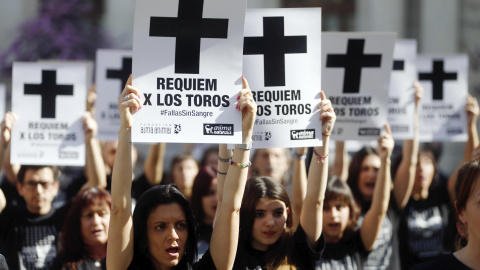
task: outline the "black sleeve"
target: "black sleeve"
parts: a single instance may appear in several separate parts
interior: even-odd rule
[[[216,267],[211,256],[210,251],[208,248],[207,250],[200,260],[198,262],[194,263],[193,268],[195,270],[212,270],[216,269]]]
[[[307,237],[301,225],[300,224],[294,234],[294,247],[292,259],[294,260],[295,265],[301,269],[315,269],[316,261],[320,260],[326,245],[323,233],[313,248],[308,244]]]

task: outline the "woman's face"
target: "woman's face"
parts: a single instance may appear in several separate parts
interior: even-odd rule
[[[178,203],[171,203],[157,206],[150,214],[147,220],[147,228],[148,248],[151,259],[157,270],[166,267],[172,267],[178,264],[184,255],[186,243],[188,238],[188,229],[186,217],[182,208]]]
[[[255,209],[255,216],[252,233],[251,246],[255,249],[265,251],[281,237],[285,229],[288,215],[290,210],[288,209],[283,201],[276,199],[272,199],[264,197],[259,200]]]
[[[414,190],[418,190],[427,189],[429,188],[432,182],[434,176],[435,170],[433,160],[429,157],[425,155],[420,155],[418,159],[415,178],[414,186]]]
[[[208,194],[202,197],[202,206],[204,214],[204,223],[208,224],[212,224],[214,219],[217,207],[218,200],[217,199],[217,180],[218,179],[214,178],[211,183]]]
[[[349,218],[350,214],[350,209],[346,203],[342,201],[337,199],[333,199],[325,203],[323,210],[323,233],[327,243],[337,243],[342,237],[348,223]]]
[[[358,189],[360,193],[365,201],[371,201],[373,196],[378,171],[381,165],[381,161],[378,155],[371,154],[366,156],[363,160],[361,164],[360,171],[358,178]]]
[[[81,227],[82,237],[83,241],[86,246],[92,247],[100,245],[106,245],[108,238],[108,232],[110,217],[110,207],[105,202],[93,204],[87,207],[82,210],[80,219],[81,223]]]
[[[468,198],[464,209],[460,209],[458,216],[461,222],[466,225],[468,233],[467,232],[468,238],[468,242],[476,245],[480,244],[480,177],[478,177],[473,187],[473,191],[471,193]]]
[[[173,177],[174,181],[182,192],[185,195],[189,196],[196,176],[198,173],[198,167],[196,162],[192,159],[187,159],[177,163],[173,167]]]

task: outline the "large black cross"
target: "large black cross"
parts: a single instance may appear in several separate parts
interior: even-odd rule
[[[327,55],[326,63],[326,67],[341,68],[345,68],[344,76],[343,93],[359,93],[362,68],[370,68],[381,67],[382,54],[363,54],[365,39],[348,39],[347,54],[331,54]]]
[[[41,95],[41,118],[55,118],[56,98],[57,95],[73,95],[73,85],[56,85],[56,70],[42,70],[42,80],[41,84],[24,84],[24,95]]]
[[[393,70],[395,71],[399,71],[404,70],[404,65],[405,61],[403,60],[394,60],[393,63]]]
[[[178,18],[166,17],[150,17],[150,25],[149,36],[168,37],[176,37],[175,66],[175,73],[195,74],[199,74],[200,52],[201,38],[219,38],[226,39],[228,32],[228,19],[221,19],[203,18],[203,12],[204,0],[179,0]]]
[[[419,80],[427,80],[431,81],[432,85],[433,100],[443,100],[443,82],[447,80],[457,80],[457,72],[447,73],[444,70],[444,60],[433,60],[433,69],[432,73],[419,73]]]
[[[119,79],[121,83],[120,89],[120,93],[122,92],[125,85],[129,77],[132,72],[132,58],[130,57],[123,57],[122,60],[122,67],[120,70],[108,69],[107,72],[106,77],[109,79]]]
[[[244,37],[244,55],[253,55],[264,54],[264,82],[265,86],[285,86],[285,54],[300,53],[307,53],[307,36],[284,36],[284,17],[263,17],[263,37]]]

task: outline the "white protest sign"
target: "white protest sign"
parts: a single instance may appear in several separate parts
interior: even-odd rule
[[[120,120],[118,110],[118,98],[123,90],[127,80],[132,72],[132,52],[125,50],[117,50],[99,49],[96,55],[96,89],[97,99],[95,103],[96,112],[95,117],[98,124],[98,131],[97,138],[101,140],[110,141],[115,141],[118,137],[118,131],[120,127]]]
[[[244,60],[243,73],[248,80],[258,107],[253,133],[254,148],[322,146],[322,140],[321,123],[319,119],[318,105],[320,101],[321,61],[321,8],[300,9],[267,9],[247,10],[245,25],[244,54]]]
[[[335,140],[376,140],[380,134],[382,128],[387,121],[387,107],[390,76],[392,69],[392,60],[395,38],[395,33],[358,33],[349,32],[327,33],[323,32],[322,37],[322,78],[329,78],[322,81],[322,87],[331,101],[337,117],[332,136]]]
[[[420,55],[417,58],[418,79],[424,88],[424,95],[419,107],[419,125],[420,141],[467,141],[466,119],[466,115],[464,107],[466,103],[468,84],[468,55],[453,55],[449,56],[441,55],[434,55],[430,56]]]
[[[4,120],[2,119],[4,118],[6,111],[6,102],[7,104],[6,95],[6,88],[5,84],[0,84],[0,119]]]
[[[88,63],[43,62],[31,63],[17,62],[13,64],[12,110],[18,117],[12,131],[11,162],[23,164],[38,165],[83,166],[85,162],[85,155],[84,134],[82,126],[82,116],[86,110],[85,103],[88,67]]]
[[[246,0],[203,0],[193,1],[143,0],[137,2],[135,12],[133,55],[133,85],[142,91],[142,109],[135,114],[132,135],[132,142],[164,142],[241,143],[241,112],[236,110],[236,99],[242,87],[243,36]]]
[[[414,131],[415,90],[412,86],[417,77],[416,63],[417,45],[416,40],[397,40],[395,44],[393,64],[393,69],[391,76],[388,105],[388,122],[391,128],[393,139],[400,140],[413,139]]]

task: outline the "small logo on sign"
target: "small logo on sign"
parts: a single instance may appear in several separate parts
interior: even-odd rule
[[[268,141],[272,136],[270,131],[266,131],[268,132],[265,132],[265,140],[267,140]]]
[[[234,125],[232,124],[204,124],[203,127],[204,131],[203,132],[204,135],[224,135],[233,136]]]
[[[174,124],[174,134],[179,134],[181,130],[181,124]]]
[[[361,136],[379,136],[380,134],[380,129],[378,128],[360,128],[359,131],[358,135]]]
[[[313,129],[307,129],[303,130],[290,130],[291,140],[301,140],[314,139],[315,137],[315,130]]]

